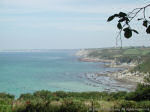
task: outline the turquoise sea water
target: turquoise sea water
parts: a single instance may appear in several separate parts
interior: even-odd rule
[[[117,69],[109,68],[105,68],[103,63],[83,62],[82,62],[77,59],[79,58],[74,55],[76,51],[77,50],[50,50],[52,51],[42,52],[1,52],[0,55],[0,92],[4,92],[12,94],[18,96],[22,93],[26,93],[29,92],[31,93],[38,90],[62,91],[74,91],[78,92],[83,91],[103,91],[110,88],[110,84],[115,86],[113,88],[120,90],[128,90],[125,88],[116,86],[117,82],[111,78],[102,76],[103,77],[99,77],[99,79],[102,83],[99,84],[93,81],[86,78],[84,74],[90,74],[100,72],[109,71],[113,71]]]

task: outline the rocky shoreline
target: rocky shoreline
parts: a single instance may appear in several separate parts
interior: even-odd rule
[[[115,61],[116,60],[108,60],[90,57],[88,57],[88,55],[91,50],[81,50],[76,53],[76,54],[79,58],[80,61],[91,62],[102,62],[107,64],[104,66],[108,67],[119,68],[124,68],[124,70],[121,70],[114,72],[109,71],[105,73],[99,73],[95,74],[96,77],[105,76],[111,77],[112,78],[124,84],[125,83],[132,85],[133,85],[132,89],[135,89],[137,84],[139,83],[144,84],[148,84],[145,81],[145,76],[146,78],[149,74],[150,75],[149,73],[132,72],[130,70],[137,65],[134,63],[127,64],[125,63],[119,64],[117,65]]]
[[[112,72],[108,72],[104,74],[99,73],[95,75],[97,75],[97,77],[98,77],[103,75],[114,78],[114,79],[122,82],[131,83],[137,85],[139,83],[143,84],[147,84],[145,81],[144,77],[148,76],[149,74],[142,73],[138,72],[134,72],[134,73],[131,72],[127,69],[126,69],[122,71]]]
[[[123,90],[128,91],[133,91],[137,88],[136,87],[137,84],[132,82],[126,81],[118,80],[113,77],[109,76],[105,74],[93,73],[88,73],[84,75],[84,79],[85,77],[88,81],[89,79],[89,83],[87,83],[87,85],[95,87],[101,87],[101,85],[105,85],[107,87],[103,89],[105,90],[104,91],[110,92],[123,91],[121,90],[125,91]],[[93,83],[95,84],[92,84]]]

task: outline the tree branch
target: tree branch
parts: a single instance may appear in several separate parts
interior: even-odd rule
[[[134,9],[130,12],[126,14],[127,13],[121,12],[117,14],[115,14],[109,17],[107,21],[109,22],[113,20],[114,18],[118,18],[119,20],[117,26],[117,27],[119,30],[118,34],[116,38],[116,47],[118,44],[118,39],[119,37],[121,44],[121,48],[122,46],[122,38],[121,33],[124,32],[124,37],[127,38],[127,39],[132,37],[132,34],[133,32],[138,34],[138,30],[137,32],[136,30],[131,28],[130,24],[138,15],[142,13],[142,17],[137,19],[138,21],[141,20],[143,21],[143,26],[147,28],[146,29],[147,34],[150,34],[150,16],[148,19],[146,16],[146,11],[147,7],[150,7],[150,4],[149,4],[145,6],[140,8],[136,8]]]

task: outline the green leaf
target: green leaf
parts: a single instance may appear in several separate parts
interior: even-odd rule
[[[133,29],[132,30],[132,31],[138,34],[140,33],[136,30],[134,29]]]
[[[146,30],[147,33],[150,34],[150,24]]]
[[[144,21],[143,22],[143,26],[147,27],[148,23],[148,21],[146,20]]]
[[[107,21],[108,22],[112,21],[115,17],[114,15],[112,16],[110,16]]]
[[[123,12],[120,12],[119,15],[120,17],[124,17],[128,15],[127,14]]]
[[[122,26],[120,22],[117,24],[118,29],[122,29]]]
[[[124,34],[125,38],[130,39],[128,38],[132,37],[132,33],[131,29],[127,28],[124,29]]]

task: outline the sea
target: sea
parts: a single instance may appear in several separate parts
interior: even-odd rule
[[[96,77],[93,81],[93,74],[105,72],[109,71],[113,72],[118,70],[118,68],[110,68],[105,66],[105,63],[99,62],[83,62],[78,59],[80,58],[75,55],[77,51],[78,50],[42,50],[40,51],[27,51],[21,52],[23,51],[11,52],[0,52],[0,92],[3,92],[15,95],[17,97],[24,93],[32,93],[36,91],[43,90],[48,90],[53,92],[56,91],[82,92],[97,91],[128,91],[128,87],[127,89],[126,86],[118,86],[119,82],[114,79],[110,78],[111,77],[104,76]]]

